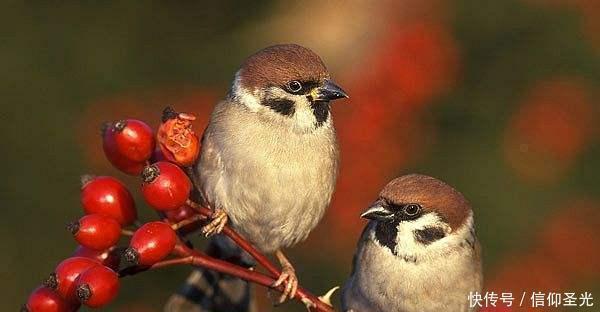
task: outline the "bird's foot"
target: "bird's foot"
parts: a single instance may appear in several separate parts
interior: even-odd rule
[[[220,233],[223,229],[227,223],[228,217],[226,213],[221,209],[215,209],[211,216],[211,222],[206,225],[202,228],[201,232],[207,237]]]
[[[272,287],[278,287],[285,283],[285,287],[278,301],[278,305],[284,302],[288,299],[291,299],[295,297],[298,287],[298,279],[295,273],[295,270],[290,262],[281,250],[276,250],[275,254],[280,263],[282,267],[282,271],[280,275],[277,280],[273,283]]]
[[[282,271],[278,279],[272,285],[272,287],[278,287],[281,285],[285,284],[284,290],[279,298],[278,304],[284,303],[287,299],[292,299],[296,294],[298,286],[298,279],[295,273],[295,269],[293,268],[291,264],[286,264],[282,267]]]

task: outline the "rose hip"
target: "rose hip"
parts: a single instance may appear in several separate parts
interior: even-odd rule
[[[144,168],[142,175],[143,180],[142,191],[143,196],[147,203],[157,210],[162,211],[176,209],[184,205],[189,197],[192,185],[190,180],[180,167],[174,164],[167,162],[158,162]]]
[[[72,257],[64,260],[57,266],[53,272],[44,283],[45,286],[56,291],[56,293],[69,302],[76,302],[74,282],[80,274],[92,267],[102,265],[97,261],[89,258],[81,257]]]
[[[91,214],[83,217],[77,221],[68,224],[67,228],[73,234],[75,239],[82,245],[95,250],[104,250],[115,245],[119,240],[121,233],[121,225],[114,219],[98,214]]]
[[[141,121],[132,119],[121,120],[106,126],[103,130],[103,149],[108,159],[114,166],[123,171],[130,174],[139,174],[143,168],[143,164],[150,158],[154,150],[155,144],[152,130],[148,125]]]
[[[85,176],[81,178],[83,184],[81,194],[81,200],[85,214],[91,214],[98,213],[115,219],[123,225],[128,225],[137,219],[137,213],[134,201],[130,193],[123,183],[116,178],[105,176],[94,177],[90,176]]]
[[[190,166],[195,162],[199,154],[200,148],[199,138],[192,129],[192,122],[196,117],[190,114],[175,112],[172,108],[168,107],[163,111],[162,122],[157,133],[157,138],[158,144],[165,158],[181,166]]]
[[[88,269],[80,275],[75,282],[75,292],[77,297],[80,302],[89,307],[96,308],[104,306],[113,300],[116,296],[120,286],[117,274],[109,268],[100,265]]]
[[[31,293],[26,303],[21,311],[34,312],[65,312],[74,311],[77,309],[77,305],[72,305],[70,304],[58,294],[54,291],[44,286],[40,286]]]
[[[107,158],[114,167],[127,174],[132,175],[137,175],[141,173],[145,165],[145,162],[134,162],[119,156],[120,155],[106,154]]]
[[[147,223],[138,229],[131,238],[129,248],[128,247],[124,253],[125,259],[129,262],[138,265],[151,265],[163,259],[170,254],[174,247],[177,239],[176,234],[169,224],[162,222],[156,221]]]

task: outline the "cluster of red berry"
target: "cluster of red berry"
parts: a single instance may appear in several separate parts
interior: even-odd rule
[[[103,148],[106,156],[113,166],[130,175],[142,175],[141,193],[146,202],[163,216],[163,221],[155,221],[136,226],[137,213],[134,201],[128,188],[116,178],[105,176],[84,176],[82,180],[81,200],[85,216],[67,226],[80,246],[76,250],[73,256],[62,261],[42,285],[32,292],[23,308],[24,311],[33,312],[76,311],[81,304],[94,308],[101,307],[114,300],[119,288],[119,272],[121,257],[132,267],[148,267],[166,258],[174,249],[179,240],[176,231],[182,226],[181,222],[198,213],[186,205],[192,188],[192,183],[182,168],[194,163],[200,151],[200,144],[197,136],[192,129],[193,116],[167,108],[163,113],[162,122],[155,137],[151,128],[142,121],[130,119],[108,124],[103,128]],[[122,236],[132,235],[127,248],[116,246]],[[134,232],[124,228],[130,226],[136,227]],[[190,226],[189,222],[184,222],[186,226]]]

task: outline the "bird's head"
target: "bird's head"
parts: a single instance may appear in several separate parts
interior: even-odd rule
[[[475,240],[472,211],[469,203],[462,194],[444,182],[425,175],[411,174],[394,179],[384,187],[378,198],[361,216],[372,221],[374,234],[373,239],[393,253],[405,257],[405,260],[414,262],[423,257],[433,257],[448,252],[451,248],[474,247]]]
[[[330,79],[330,74],[319,56],[307,48],[293,44],[282,44],[268,47],[247,58],[237,73],[231,92],[233,98],[264,119],[288,125],[303,131],[308,131],[331,125],[330,108],[330,101],[347,97],[346,93]]]

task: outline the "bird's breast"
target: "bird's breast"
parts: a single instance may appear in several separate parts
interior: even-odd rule
[[[375,307],[372,311],[386,311],[390,307],[394,307],[394,311],[470,311],[467,298],[469,292],[481,291],[481,268],[475,257],[470,251],[449,253],[447,256],[420,262],[408,261],[391,253],[388,248],[383,248],[371,239],[367,239],[361,245],[357,253],[353,274],[348,284],[350,288],[347,292],[359,293],[369,305]]]
[[[260,249],[267,252],[292,245],[304,239],[322,217],[326,208],[329,204],[336,180],[338,157],[337,146],[333,129],[322,129],[320,133],[303,134],[275,129],[257,122],[247,122],[242,121],[234,124],[225,122],[211,129],[208,137],[209,143],[219,154],[221,164],[217,173],[209,172],[201,175],[204,192],[209,193],[207,197],[225,210],[231,219],[234,226]]]

